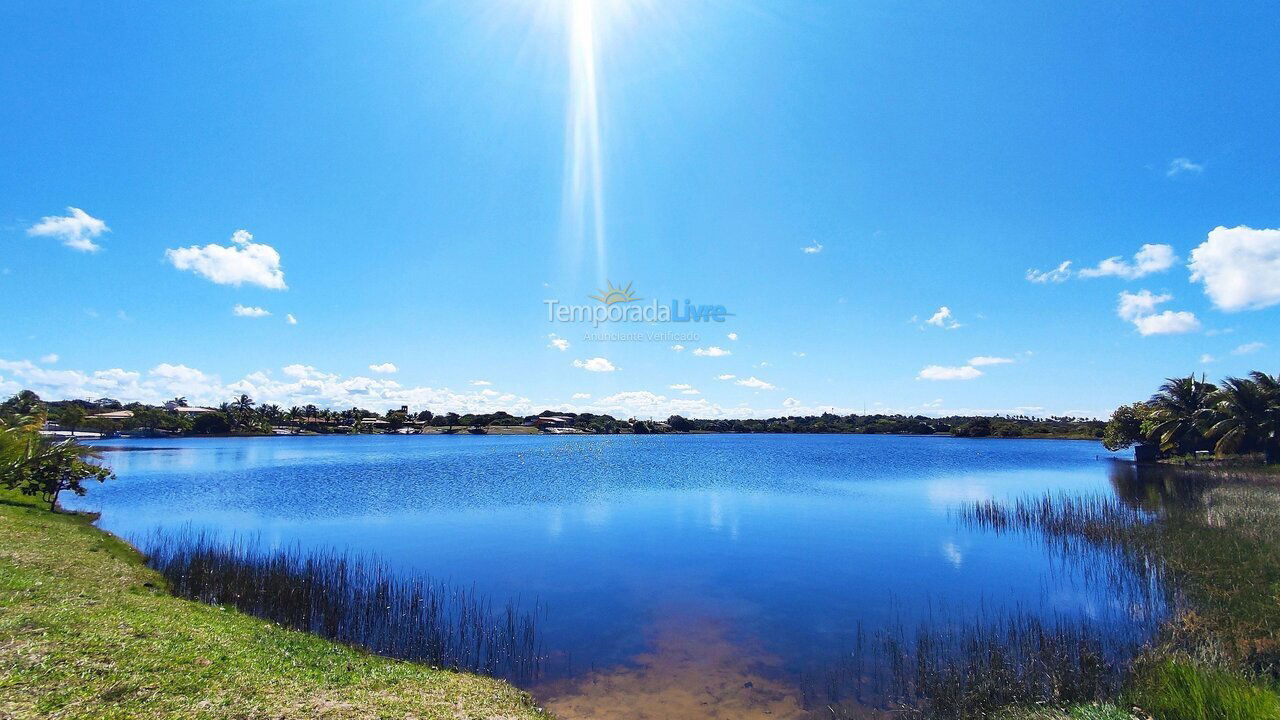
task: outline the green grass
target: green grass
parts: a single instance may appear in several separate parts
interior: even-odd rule
[[[1099,704],[1079,705],[1066,710],[1054,709],[1050,708],[1029,710],[1023,709],[1010,711],[1000,716],[998,720],[1134,720],[1134,716],[1113,704]]]
[[[1215,669],[1199,667],[1188,662],[1165,660],[1141,673],[1132,692],[1132,701],[1154,717],[1163,720],[1259,720],[1280,718],[1280,696],[1272,689],[1263,685],[1253,684],[1239,676]]]
[[[0,490],[0,718],[445,718],[529,720],[549,718],[522,691],[496,680],[382,658],[299,632],[289,631],[234,611],[173,598],[165,591],[162,577],[144,566],[139,555],[124,542],[93,527],[84,516],[51,513],[26,498]]]

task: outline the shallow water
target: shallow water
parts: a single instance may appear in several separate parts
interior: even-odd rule
[[[292,437],[111,441],[105,457],[119,478],[64,505],[100,511],[105,529],[137,540],[157,529],[201,528],[259,536],[268,544],[347,548],[377,554],[398,568],[470,585],[500,601],[513,597],[544,608],[539,631],[550,658],[534,693],[564,717],[789,717],[801,714],[803,680],[848,653],[855,634],[946,614],[961,616],[1017,609],[1125,624],[1129,604],[1034,538],[966,528],[952,513],[960,503],[1058,492],[1111,493],[1116,464],[1097,442],[826,435],[542,436]]]

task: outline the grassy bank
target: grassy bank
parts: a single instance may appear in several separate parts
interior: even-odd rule
[[[85,517],[50,513],[22,497],[0,490],[0,718],[390,718],[546,718],[523,693],[503,682],[374,656],[303,633],[286,630],[235,611],[171,597],[161,576],[144,566],[139,555],[125,543],[93,527]]]
[[[1007,503],[979,503],[967,512],[968,521],[997,532],[1034,532],[1069,553],[1074,541],[1111,550],[1115,557],[1143,575],[1159,578],[1169,595],[1172,614],[1157,639],[1134,663],[1123,691],[1112,699],[1118,706],[1135,709],[1135,716],[1174,720],[1257,720],[1280,718],[1280,531],[1280,492],[1271,473],[1208,473],[1164,466],[1120,469],[1112,478],[1119,499],[1039,498]]]

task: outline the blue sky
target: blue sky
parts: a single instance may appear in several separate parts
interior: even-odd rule
[[[1094,1],[1047,8],[1025,3],[751,2],[660,3],[646,0],[486,0],[470,3],[130,5],[15,1],[0,7],[0,158],[0,289],[9,304],[0,335],[0,393],[31,386],[45,395],[153,400],[179,394],[210,403],[242,390],[266,401],[445,410],[576,408],[632,415],[756,416],[821,410],[1104,414],[1117,404],[1143,398],[1168,374],[1280,371],[1280,133],[1280,45],[1273,40],[1280,10],[1270,3],[1172,3],[1129,8]],[[721,304],[734,314],[724,324],[617,324],[609,332],[694,332],[697,341],[591,341],[589,325],[548,322],[545,299],[586,305],[607,278],[649,300]]]

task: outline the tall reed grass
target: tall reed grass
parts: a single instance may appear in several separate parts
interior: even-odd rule
[[[304,631],[390,657],[505,678],[518,683],[534,680],[541,670],[542,654],[537,628],[538,608],[523,610],[514,600],[497,607],[486,597],[471,589],[398,572],[376,558],[335,551],[304,551],[299,548],[267,549],[256,539],[220,538],[211,534],[186,532],[175,534],[156,534],[141,544],[149,565],[163,574],[175,595],[216,605],[226,605],[289,628]]]
[[[1051,616],[1021,610],[979,615],[963,622],[930,618],[909,629],[903,626],[868,635],[859,628],[853,650],[818,678],[809,678],[803,688],[804,704],[811,709],[823,708],[836,718],[863,717],[868,706],[911,717],[936,719],[983,718],[1010,707],[1057,707],[1108,700],[1118,696],[1128,676],[1131,661],[1154,634],[1158,621],[1118,627],[1081,617]]]

